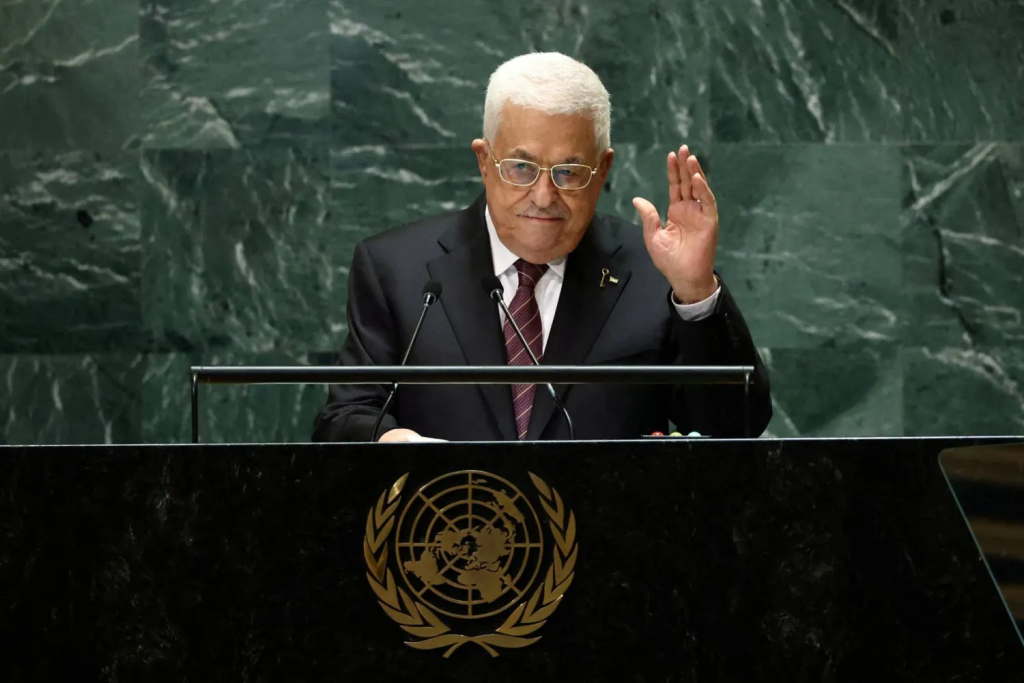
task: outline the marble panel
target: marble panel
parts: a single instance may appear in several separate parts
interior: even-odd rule
[[[141,35],[145,146],[155,148],[249,148],[323,145],[328,128],[329,92],[327,0],[238,0],[231,2],[182,2],[178,0],[142,0],[139,30]]]
[[[0,150],[10,149],[58,152],[80,149],[95,150],[109,153],[138,143],[140,87],[138,37],[138,4],[123,0],[5,0],[0,3]]]
[[[137,196],[140,188],[140,176],[135,154],[74,151],[54,154],[25,152],[0,154],[0,353],[139,351],[142,347],[140,291],[140,221]]]
[[[488,77],[499,64],[520,54],[536,51],[558,51],[581,60],[594,68],[611,94],[613,116],[612,139],[627,142],[664,142],[671,145],[710,138],[707,110],[708,80],[708,34],[696,2],[665,3],[651,0],[628,3],[592,3],[575,0],[554,3],[537,0],[495,3],[478,0],[455,3],[415,3],[399,0],[360,2],[333,1],[331,5],[333,138],[335,145],[461,144],[481,135],[483,107]]]
[[[899,348],[894,344],[876,344],[862,343],[844,347],[805,349],[761,349],[760,353],[769,371],[772,391],[773,416],[764,436],[780,438],[825,437],[903,436],[903,379]]]
[[[344,293],[337,284],[348,263],[336,224],[328,214],[327,154],[291,150],[227,151],[170,150],[146,152],[142,166],[146,181],[142,202],[144,220],[143,261],[144,287],[142,295],[144,323],[154,350],[186,352],[229,349],[256,353],[284,349],[329,348],[341,325]]]
[[[908,436],[937,435],[1024,435],[1024,351],[1019,347],[940,348],[903,348],[901,360],[903,366],[905,430]]]
[[[709,179],[718,202],[721,225],[718,266],[743,310],[757,344],[773,348],[816,348],[832,342],[891,342],[898,339],[903,305],[899,231],[899,149],[880,145],[715,145],[711,154],[713,164]]]
[[[326,402],[327,388],[321,385],[201,385],[199,400],[200,438],[203,443],[308,443],[313,430],[313,422]],[[193,365],[304,365],[329,362],[323,358],[280,352],[253,354],[227,351],[213,354],[153,354],[146,357],[143,373],[142,404],[139,410],[142,441],[148,443],[191,443],[191,399],[189,367]]]
[[[48,355],[0,355],[0,438],[12,445],[140,443],[139,412],[143,356],[123,354],[82,354]]]
[[[912,141],[1024,141],[1024,89],[1021,85],[1024,62],[1024,7],[1020,2],[984,0],[947,0],[937,3],[926,0],[905,0],[901,3],[900,42],[904,136]]]
[[[808,0],[765,2],[758,0],[724,0],[709,4],[714,50],[711,83],[711,119],[715,142],[860,142],[898,140],[902,132],[899,83],[898,0],[839,0],[831,3]]]
[[[903,336],[908,344],[936,348],[957,346],[1019,344],[1024,341],[1024,163],[1022,146],[980,142],[975,145],[924,145],[903,148],[903,241],[901,245],[907,306]]]

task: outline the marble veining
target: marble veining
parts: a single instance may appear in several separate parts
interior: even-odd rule
[[[74,151],[55,154],[25,151],[0,153],[0,354],[53,352],[62,353],[85,353],[119,351],[139,346],[141,307],[139,298],[140,276],[140,227],[137,199],[141,176],[130,154]]]
[[[140,30],[144,78],[144,145],[158,149],[195,149],[309,145],[323,144],[329,108],[329,81],[327,0],[311,0],[178,3],[167,0],[142,0]]]
[[[12,444],[183,440],[188,362],[328,361],[343,341],[348,264],[357,241],[389,227],[468,204],[482,191],[469,142],[480,134],[486,77],[505,59],[529,50],[562,50],[591,64],[612,92],[615,163],[598,209],[632,220],[634,195],[665,205],[665,153],[686,141],[699,156],[718,198],[722,223],[717,267],[736,296],[772,370],[776,414],[770,436],[1021,433],[1024,320],[1024,175],[1022,164],[1024,9],[1019,2],[888,0],[555,1],[418,3],[411,0],[119,0],[0,0],[0,359],[15,370],[6,393],[18,417],[1,436]],[[225,390],[202,407],[211,440],[306,441],[322,389],[297,387],[277,394]],[[67,391],[92,373],[119,380],[97,382],[96,396]],[[98,406],[133,404],[117,421]]]
[[[904,181],[907,187],[902,220],[904,227],[903,256],[906,294],[913,304],[906,319],[908,341],[924,345],[1015,345],[1024,340],[1024,210],[1024,164],[1021,145],[978,143],[974,145],[910,146],[904,150]]]

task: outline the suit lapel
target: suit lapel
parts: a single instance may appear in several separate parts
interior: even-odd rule
[[[564,280],[551,330],[542,361],[543,365],[581,365],[596,341],[622,292],[628,284],[631,272],[620,265],[613,258],[621,245],[602,232],[600,218],[596,217],[577,248],[568,256]],[[555,411],[555,406],[547,391],[540,386],[536,392],[527,439],[539,439]],[[606,267],[618,281],[615,285],[606,280],[605,288],[600,287],[602,272]],[[556,390],[563,399],[571,385],[555,385]]]
[[[495,305],[488,297],[482,286],[483,278],[492,274],[493,266],[484,214],[485,203],[483,197],[458,215],[457,223],[438,240],[447,253],[427,263],[429,275],[443,284],[440,301],[468,364],[487,366],[505,365],[507,361],[498,313]],[[511,389],[506,385],[489,385],[477,385],[492,413],[499,431],[505,440],[516,439]]]

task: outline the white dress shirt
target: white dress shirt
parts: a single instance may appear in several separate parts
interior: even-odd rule
[[[555,314],[564,278],[567,257],[563,256],[548,263],[548,268],[540,278],[535,289],[535,296],[541,316],[543,348],[545,348]],[[510,305],[518,288],[518,273],[514,264],[518,257],[507,248],[499,239],[488,208],[484,213],[489,236],[494,272],[503,286],[503,298],[506,305]],[[695,321],[708,317],[714,310],[720,291],[720,286],[712,295],[703,301],[692,304],[680,304],[673,301],[673,305],[682,319],[688,321]],[[504,325],[504,312],[499,309],[500,322]]]

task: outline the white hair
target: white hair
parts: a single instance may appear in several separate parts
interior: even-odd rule
[[[485,100],[483,130],[485,139],[493,142],[504,106],[509,103],[535,109],[550,115],[566,115],[587,114],[593,122],[598,153],[610,148],[610,97],[597,74],[583,63],[557,52],[525,54],[506,61],[495,70],[490,77]]]

